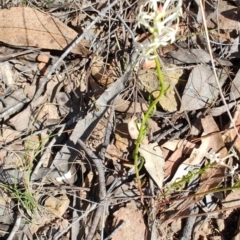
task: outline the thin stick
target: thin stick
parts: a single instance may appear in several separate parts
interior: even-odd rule
[[[8,240],[12,240],[14,237],[19,228],[21,221],[22,217],[19,213],[17,216],[17,218],[15,224],[8,238],[6,239]]]
[[[105,159],[105,154],[110,141],[110,137],[112,132],[113,124],[114,115],[115,111],[115,106],[114,108],[115,103],[114,103],[112,107],[110,109],[110,113],[108,118],[108,122],[106,127],[104,141],[102,145],[101,151],[100,151],[99,155],[101,158],[103,162]],[[113,101],[115,102],[117,101]]]
[[[9,115],[9,116],[12,115],[22,109],[25,104],[31,101],[29,98],[27,98],[25,99],[13,106],[8,109],[0,114],[0,120],[1,120],[5,117]]]
[[[91,225],[91,227],[88,235],[86,239],[87,240],[92,240],[92,239],[94,235],[99,222],[104,210],[104,206],[103,203],[102,205],[103,201],[101,201],[94,216],[94,219]]]
[[[0,56],[0,62],[7,61],[18,56],[24,55],[30,53],[34,52],[35,49],[29,49],[27,50],[11,54],[6,55],[4,56]]]
[[[92,160],[94,163],[96,167],[98,172],[99,184],[99,198],[100,200],[104,200],[106,196],[105,178],[105,176],[103,166],[101,159],[94,154],[85,144],[82,140],[78,139],[78,142],[81,147],[87,154]]]
[[[95,214],[93,222],[89,233],[87,237],[87,240],[91,240],[92,239],[95,232],[100,219],[104,211],[104,207],[103,203],[106,196],[106,195],[105,176],[103,166],[101,159],[96,156],[85,144],[82,140],[78,139],[78,142],[79,144],[87,154],[93,161],[98,171],[99,183],[99,195],[100,203]]]

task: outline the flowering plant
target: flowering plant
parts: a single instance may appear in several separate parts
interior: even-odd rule
[[[141,25],[147,28],[152,35],[152,41],[148,44],[144,45],[140,43],[136,42],[136,47],[142,51],[144,55],[148,56],[151,58],[157,57],[153,54],[157,48],[161,46],[166,46],[169,42],[171,43],[175,41],[175,36],[178,28],[179,18],[182,14],[182,0],[148,0],[145,4],[140,6],[139,14],[138,14],[136,19],[138,23],[137,26],[140,27]],[[178,21],[174,28],[172,26],[173,21]],[[162,1],[164,4],[162,5]]]
[[[137,18],[138,26],[144,25],[152,35],[152,42],[146,45],[142,45],[141,43],[135,42],[137,50],[140,50],[142,57],[144,55],[155,60],[156,66],[156,70],[159,82],[159,93],[155,100],[150,103],[148,109],[142,117],[140,124],[138,136],[135,142],[135,148],[133,152],[133,156],[135,168],[137,184],[140,191],[142,202],[143,202],[140,177],[139,176],[139,171],[143,163],[143,158],[140,153],[139,150],[143,140],[145,138],[148,127],[148,120],[153,114],[160,99],[163,95],[165,91],[165,87],[160,61],[157,54],[157,48],[160,46],[164,46],[168,44],[168,41],[172,43],[175,39],[175,35],[178,28],[179,17],[182,12],[181,8],[182,0],[148,0],[144,5],[140,6],[140,10]],[[173,21],[177,21],[175,28],[171,27]],[[141,163],[139,169],[139,159]],[[162,5],[162,1],[164,4]]]

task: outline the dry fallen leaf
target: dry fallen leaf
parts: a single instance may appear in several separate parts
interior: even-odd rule
[[[162,188],[162,185],[164,177],[164,159],[162,151],[156,142],[152,143],[149,143],[147,138],[146,135],[144,139],[143,139],[139,149],[139,153],[143,156],[145,160],[145,165],[144,163],[145,168],[149,174],[153,179],[155,181],[159,188]],[[135,121],[137,117],[131,117],[133,118],[129,121],[128,126],[129,133],[132,139],[137,139],[139,131]]]
[[[49,214],[45,214],[44,215],[42,211],[35,211],[35,212],[32,219],[33,219],[29,225],[29,230],[32,235],[37,232],[40,228],[44,227],[49,226],[52,224],[52,220],[55,219],[54,221],[56,221],[55,224],[59,224],[60,221],[62,223],[61,224],[56,226],[58,226],[61,230],[61,227],[65,225],[65,228],[68,222],[67,220],[62,218],[62,216],[66,211],[68,207],[70,202],[66,195],[62,195],[58,197],[48,197],[45,202],[44,205],[44,211],[47,210]],[[56,219],[56,217],[60,218],[61,219]]]
[[[176,145],[176,150],[175,147],[172,154],[167,160],[166,158],[165,169],[165,177],[169,176],[171,174],[175,173],[179,164],[179,160],[181,160],[183,154],[186,155],[188,155],[192,150],[195,146],[196,145],[192,143],[187,141],[188,140],[174,140],[176,141],[172,141],[165,143],[163,147],[171,147],[171,143],[173,142],[177,142],[178,143],[177,145],[175,144],[173,145]]]
[[[37,61],[44,63],[48,63],[48,62],[50,58],[50,52],[44,52],[40,54],[37,56]]]
[[[238,17],[238,8],[235,6],[231,4],[229,4],[229,1],[219,1],[217,8],[212,18],[210,18],[207,22],[208,27],[210,28],[214,28],[219,25],[219,29],[224,30],[234,30],[238,28],[238,22],[239,24]]]
[[[38,113],[37,118],[36,120],[40,122],[42,122],[47,119],[59,119],[59,116],[58,111],[56,105],[49,103],[45,103],[41,108],[39,112]]]
[[[178,168],[174,176],[170,182],[169,185],[177,181],[188,174],[192,169],[190,166],[194,166],[199,165],[205,156],[206,156],[210,149],[215,153],[219,153],[222,155],[219,157],[225,157],[225,156],[227,152],[226,148],[224,146],[220,133],[218,134],[213,134],[208,137],[205,138],[203,137],[201,145],[197,150],[197,148],[193,149],[193,150],[189,158],[186,159]],[[212,116],[206,116],[206,117],[202,119],[202,123],[204,131],[203,136],[214,132],[219,131],[219,130]],[[212,176],[213,172],[213,168],[209,168],[205,173],[201,175],[201,182],[205,183],[204,182],[205,179],[208,183],[204,189],[208,189],[208,187],[210,188],[216,184],[219,183],[219,179],[218,179],[214,181],[214,179],[209,179],[210,175]],[[224,167],[220,167],[218,168],[214,168],[214,176],[216,177],[223,176]],[[201,191],[203,191],[203,188],[201,188]]]
[[[32,124],[30,127],[29,123],[32,121],[31,117],[36,109],[46,102],[48,98],[51,98],[54,93],[53,89],[54,89],[57,84],[58,86],[58,82],[54,76],[48,83],[47,82],[46,89],[44,95],[39,97],[37,100],[33,102],[29,105],[24,110],[20,112],[9,120],[9,122],[16,130],[21,131],[33,126]],[[49,107],[48,111],[46,108],[44,110],[46,115],[47,112],[48,118],[46,119],[56,118],[54,119],[59,119],[59,116],[55,105],[54,107]],[[34,84],[29,90],[25,89],[27,93],[30,89],[34,89]],[[40,121],[44,120],[38,116],[37,116]],[[40,107],[39,110],[41,111]],[[51,108],[52,110],[49,109]]]
[[[210,54],[204,50],[202,49],[191,49],[190,51],[186,49],[182,49],[182,48],[175,51],[174,51],[168,54],[173,58],[173,63],[176,64],[189,63],[187,64],[196,63],[208,63],[211,59]],[[216,58],[218,63],[222,64],[224,66],[232,66],[232,64],[229,60],[218,58]]]
[[[166,91],[159,101],[159,102],[161,106],[165,111],[172,112],[176,111],[178,108],[178,103],[177,96],[175,93],[175,87],[177,83],[178,83],[180,78],[183,74],[183,69],[179,69],[176,65],[171,64],[165,69],[163,69],[163,73],[165,82],[165,88],[167,89]],[[157,97],[159,93],[158,91],[155,91],[153,94],[154,97]]]
[[[165,148],[173,152],[173,151],[177,150],[178,146],[179,145],[183,144],[185,140],[181,140],[177,139],[176,140],[170,141],[168,141],[161,145],[162,150],[164,148]]]
[[[141,125],[140,123],[136,123],[137,121],[137,117],[135,116],[134,115],[128,123],[128,131],[132,139],[137,139],[138,137],[139,129]],[[158,125],[154,120],[150,119],[148,119],[148,124],[149,128],[147,130],[147,135],[151,130],[151,134],[152,133],[160,131],[160,129]],[[143,142],[147,142],[148,143],[147,137],[146,136],[143,140]]]
[[[210,61],[211,59],[209,53],[208,53],[202,49],[191,49],[191,51],[190,52],[185,50],[186,49],[179,49],[176,51],[174,51],[170,53],[170,54],[174,60],[174,64],[180,64],[184,62],[185,63],[191,64],[192,63],[205,63]]]
[[[45,204],[44,204],[47,209],[56,216],[61,218],[67,209],[69,205],[70,201],[66,195],[62,195],[58,197],[49,197],[45,200]]]
[[[104,64],[104,60],[102,56],[97,56],[93,57],[91,69],[91,73],[95,80],[97,80],[97,81],[101,79],[103,75],[104,68],[105,62]]]
[[[24,144],[24,148],[26,152],[25,155],[25,162],[29,161],[29,162],[33,160],[35,157],[36,151],[40,149],[41,144],[40,139],[38,135],[30,135],[28,139],[25,140],[23,146]]]
[[[105,156],[106,157],[115,161],[116,161],[123,156],[123,152],[120,151],[116,146],[112,144],[108,144],[107,147],[106,151]]]
[[[59,20],[47,14],[41,12],[33,8],[23,7],[13,7],[10,9],[0,9],[0,41],[11,45],[18,46],[25,46],[49,49],[59,50],[63,50],[77,37],[78,33],[73,30]],[[83,56],[87,56],[90,52],[86,49],[87,43],[86,41],[81,41],[72,51],[73,53],[80,54]]]
[[[37,86],[34,84],[31,85],[30,83],[26,83],[24,87],[24,93],[29,99],[33,99],[34,96],[36,91]]]
[[[0,150],[0,163],[1,165],[4,161],[5,157],[6,157],[8,152],[7,151],[3,149],[4,150]]]
[[[213,71],[208,66],[204,65],[199,65],[201,66],[196,66],[192,71],[190,75],[183,94],[181,103],[181,107],[180,111],[190,111],[194,110],[201,109],[212,104],[214,100],[218,97],[219,91],[218,86],[217,88],[216,82]],[[224,72],[222,75],[219,71],[217,71],[220,81],[220,85],[222,86],[227,78],[227,76]]]
[[[49,66],[49,65],[46,64],[49,62],[50,58],[50,52],[48,51],[49,52],[44,52],[38,55],[37,58],[38,63],[39,61],[38,65],[38,69],[43,76],[47,75],[47,70]]]
[[[16,139],[19,138],[21,133],[18,131],[12,129],[6,125],[3,124],[1,127],[0,144],[3,145],[7,144],[7,143],[11,142]]]
[[[125,224],[112,236],[112,240],[118,240],[127,239],[136,240],[145,239],[145,232],[146,228],[142,214],[143,213],[139,210],[138,210],[134,201],[132,201],[126,205],[126,207],[120,209],[114,213],[113,228],[116,228],[120,223],[125,222]]]
[[[239,190],[236,189],[228,194],[225,199],[221,201],[222,206],[222,210],[223,209],[229,208],[230,209],[224,212],[225,217],[226,216],[230,216],[228,218],[231,222],[233,221],[229,219],[236,219],[232,216],[234,216],[234,212],[238,209],[239,209],[240,203],[239,194],[240,194]],[[223,229],[228,229],[228,219],[226,222],[226,218],[220,218],[218,219],[217,220],[217,224],[218,228],[221,232],[225,230]],[[234,239],[233,237],[231,240],[239,240],[240,238],[240,233],[237,234]],[[239,225],[240,223],[238,219],[238,226],[237,228],[239,232]]]
[[[11,91],[10,89],[9,95],[5,98],[4,99],[4,106],[2,103],[0,106],[0,113],[4,112],[22,102],[27,100],[27,99],[22,88],[20,88],[16,90],[15,91],[14,88]],[[0,102],[2,102],[1,100]]]
[[[142,156],[144,157],[145,161],[144,165],[147,171],[154,181],[155,181],[159,188],[162,188],[164,176],[164,165],[165,163],[162,152],[160,148],[156,142],[152,143],[146,144],[141,144],[139,151]]]
[[[120,98],[117,102],[115,106],[116,111],[127,113],[134,114],[132,113],[146,112],[148,108],[147,104],[143,103],[138,103]]]

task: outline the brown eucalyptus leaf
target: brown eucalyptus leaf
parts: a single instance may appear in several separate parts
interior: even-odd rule
[[[78,33],[73,30],[59,20],[47,14],[41,12],[33,8],[23,7],[14,7],[10,9],[4,9],[0,10],[0,41],[11,45],[18,46],[25,46],[49,49],[59,50],[63,50],[77,37]],[[87,41],[83,40],[72,50],[73,53],[80,54],[83,56],[87,56],[90,52],[84,47],[87,46]]]
[[[107,147],[106,151],[105,156],[106,157],[113,160],[113,161],[117,161],[120,157],[123,157],[123,152],[117,148],[114,144],[108,144]]]
[[[205,65],[200,65],[202,66],[196,66],[192,71],[188,79],[188,81],[185,87],[184,92],[182,98],[181,107],[180,111],[190,111],[204,108],[211,105],[216,98],[217,98],[219,94],[219,90],[216,84],[216,82],[214,74],[212,70],[212,69]],[[221,76],[219,71],[217,71],[221,87],[222,86],[227,78],[227,76],[224,72]]]

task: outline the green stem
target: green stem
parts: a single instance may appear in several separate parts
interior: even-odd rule
[[[147,126],[148,120],[153,114],[155,112],[156,106],[163,95],[165,90],[164,85],[164,81],[161,69],[160,62],[159,58],[158,57],[156,49],[155,49],[153,54],[157,57],[155,57],[156,69],[159,82],[159,94],[156,99],[152,102],[150,104],[148,109],[142,118],[141,125],[139,131],[138,137],[135,142],[135,149],[133,153],[134,163],[135,167],[136,177],[137,183],[141,194],[141,184],[139,176],[139,170],[138,166],[139,152],[140,146],[142,142],[146,136]]]

